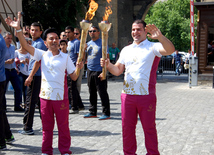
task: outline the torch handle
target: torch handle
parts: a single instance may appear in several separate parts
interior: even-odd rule
[[[105,61],[107,58],[107,51],[108,45],[107,47],[108,43],[108,32],[106,31],[102,31],[102,57]],[[103,80],[107,79],[106,78],[106,72],[107,74],[106,66],[104,66],[102,70],[103,76]]]
[[[81,35],[80,45],[78,59],[77,58],[77,63],[80,63],[82,60],[84,55],[86,43],[87,34],[87,30],[82,30]],[[77,68],[76,75],[80,76],[79,75],[80,71],[80,68]]]

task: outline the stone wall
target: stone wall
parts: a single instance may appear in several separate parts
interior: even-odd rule
[[[0,26],[2,30],[2,31],[1,35],[2,34],[7,31],[9,31],[13,34],[14,34],[14,30],[7,25],[4,21],[7,16],[9,16],[13,19],[15,14],[15,16],[16,16],[18,12],[18,11],[22,11],[22,0],[7,0],[6,2],[4,1],[0,1],[0,17],[2,22]],[[13,39],[14,45],[15,43],[15,39]],[[8,7],[7,5],[8,3]],[[12,13],[11,11],[12,9]]]
[[[109,22],[113,24],[108,34],[109,36],[108,42],[109,48],[113,42],[116,43],[117,47],[121,50],[123,47],[127,45],[129,40],[132,40],[131,33],[131,29],[132,23],[136,18],[138,19],[142,19],[144,18],[146,13],[149,8],[156,0],[112,0],[111,4],[113,13],[109,16]],[[98,9],[96,12],[95,16],[92,20],[93,25],[98,26],[98,23],[102,21],[102,17],[104,16],[105,7],[109,4],[104,0],[98,0],[96,1],[99,5]],[[87,40],[90,40],[90,37],[88,37]]]

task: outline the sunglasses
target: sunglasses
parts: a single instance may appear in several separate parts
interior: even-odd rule
[[[74,35],[79,35],[79,33],[74,33]]]
[[[89,33],[95,32],[94,33],[98,31],[96,30],[90,30]]]

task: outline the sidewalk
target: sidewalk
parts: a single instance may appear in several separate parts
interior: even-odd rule
[[[214,155],[214,89],[208,86],[202,85],[195,87],[189,88],[187,77],[182,75],[178,77],[168,75],[162,77],[158,76],[157,85],[157,117],[156,121],[159,141],[159,150],[162,155]],[[89,102],[89,97],[86,79],[83,79],[82,90],[81,95],[83,102],[86,106],[86,110],[80,112],[80,114],[70,114],[69,118],[71,138],[71,150],[73,154],[90,155],[123,155],[122,146],[120,97],[123,81],[121,77],[115,77],[108,80],[108,89],[111,105],[111,119],[102,121],[99,121],[98,118],[91,118],[86,119],[82,116],[88,112]],[[23,113],[18,113],[13,111],[13,93],[7,93],[7,98],[8,110],[7,114],[12,131],[16,140],[12,145],[7,145],[8,150],[0,151],[0,155],[24,155],[41,154],[42,132],[40,131],[41,123],[39,116],[38,109],[36,110],[34,124],[35,135],[32,136],[22,135],[17,132],[22,129],[23,125],[22,126]],[[140,122],[138,122],[136,130],[138,145],[137,155],[142,155],[146,154],[144,143],[144,135]],[[58,150],[58,134],[56,125],[55,125],[53,142],[54,154],[60,154]],[[101,115],[101,111],[100,98],[98,104],[98,117]]]

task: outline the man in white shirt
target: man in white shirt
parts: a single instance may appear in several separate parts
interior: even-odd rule
[[[144,132],[145,136],[145,145],[147,150],[147,154],[159,154],[158,148],[158,144],[156,126],[155,122],[156,104],[156,91],[155,87],[156,83],[156,73],[159,61],[162,55],[169,55],[175,51],[174,45],[165,37],[155,25],[147,25],[144,21],[140,20],[136,20],[132,25],[132,37],[134,41],[131,45],[124,47],[121,52],[119,60],[117,61],[115,65],[109,62],[109,59],[105,60],[101,59],[101,66],[104,66],[105,62],[107,68],[112,74],[117,76],[123,73],[124,69],[125,71],[124,82],[121,97],[122,124],[123,132],[123,150],[125,155],[132,155],[136,154],[137,147],[136,140],[135,130],[137,122],[137,116],[139,115]],[[148,31],[148,36],[152,39],[157,39],[160,43],[153,43],[147,40],[146,36]]]
[[[42,75],[42,79],[40,96],[41,108],[41,112],[43,131],[42,154],[53,154],[52,142],[53,140],[54,116],[55,115],[58,127],[59,137],[59,150],[61,154],[69,154],[73,153],[69,150],[71,141],[69,127],[68,119],[69,115],[69,104],[68,99],[66,96],[67,94],[64,88],[65,72],[66,70],[68,75],[69,74],[72,80],[76,80],[78,77],[76,74],[76,69],[73,63],[67,54],[63,53],[58,49],[59,45],[59,37],[57,34],[55,29],[47,29],[44,33],[44,44],[48,47],[48,51],[40,50],[28,45],[23,36],[21,28],[20,29],[21,12],[18,12],[18,17],[17,21],[13,21],[9,16],[6,20],[6,23],[12,27],[16,29],[17,35],[21,44],[21,46],[25,49],[33,56],[36,61],[41,61]],[[75,65],[76,67],[81,69],[83,67],[83,63]]]

